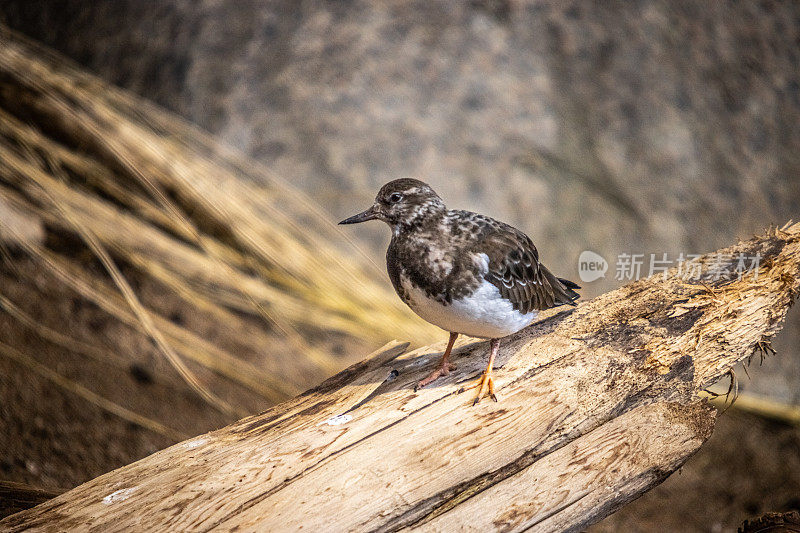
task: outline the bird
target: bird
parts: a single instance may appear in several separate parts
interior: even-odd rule
[[[425,182],[409,177],[387,182],[379,191],[372,206],[362,212],[343,220],[338,224],[354,224],[377,219],[388,224],[393,234],[385,255],[389,277],[398,296],[421,318],[450,333],[448,344],[436,368],[416,384],[415,391],[456,370],[449,357],[457,337],[462,335],[490,340],[488,365],[475,386],[478,390],[473,406],[486,395],[497,401],[492,374],[501,339],[526,327],[535,321],[540,311],[563,305],[575,306],[580,285],[554,275],[540,262],[537,249],[526,234],[510,225],[475,212],[448,209],[440,196]]]

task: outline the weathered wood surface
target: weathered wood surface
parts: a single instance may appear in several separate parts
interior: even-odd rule
[[[702,282],[686,282],[675,272],[638,281],[540,321],[502,343],[495,379],[500,402],[484,401],[472,407],[473,391],[458,391],[478,376],[485,362],[487,342],[463,342],[455,351],[456,372],[418,393],[412,386],[438,360],[443,344],[404,353],[405,345],[394,343],[301,396],[225,428],[179,444],[86,483],[46,503],[1,521],[2,529],[16,531],[31,528],[54,531],[95,528],[102,530],[323,530],[396,531],[405,529],[535,531],[576,530],[600,519],[662,481],[696,451],[712,431],[716,412],[697,396],[699,391],[723,377],[736,362],[748,358],[776,333],[800,286],[800,224],[779,229],[722,251],[735,265],[737,253],[762,255],[757,277],[715,276],[707,268],[721,256],[704,256]]]

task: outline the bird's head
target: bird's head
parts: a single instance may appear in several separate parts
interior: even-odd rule
[[[384,185],[377,194],[374,204],[368,209],[344,220],[338,224],[353,224],[375,219],[384,221],[392,227],[395,232],[405,229],[409,229],[433,219],[437,219],[446,212],[446,207],[442,200],[429,185],[421,181],[414,179],[405,178],[392,181]]]

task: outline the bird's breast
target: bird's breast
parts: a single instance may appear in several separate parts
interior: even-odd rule
[[[422,287],[431,294],[447,294],[446,281],[453,271],[454,267],[454,255],[451,250],[437,245],[428,238],[421,236],[407,236],[393,239],[387,251],[387,267],[390,278],[396,290],[405,302],[407,297],[401,283],[401,277],[409,278],[417,287]]]

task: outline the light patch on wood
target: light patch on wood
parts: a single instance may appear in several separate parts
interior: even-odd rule
[[[344,424],[351,421],[354,418],[350,415],[346,414],[340,414],[342,415],[337,415],[326,420],[322,424],[330,426],[336,426]]]
[[[133,487],[118,490],[106,496],[102,500],[103,505],[110,505],[116,503],[122,502],[129,498],[137,489]]]
[[[203,445],[207,443],[209,439],[203,438],[199,438],[187,441],[181,444],[185,449],[193,449]]]

